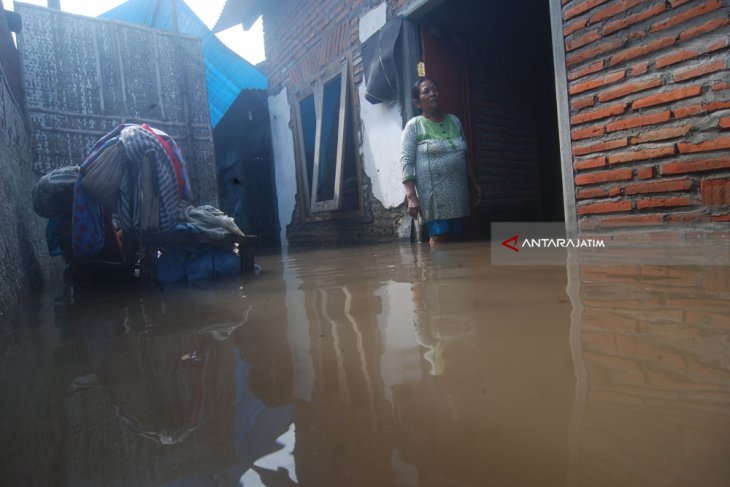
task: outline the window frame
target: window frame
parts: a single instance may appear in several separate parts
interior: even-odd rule
[[[301,190],[299,198],[303,216],[307,221],[314,221],[338,218],[350,218],[363,215],[363,200],[361,170],[359,127],[356,114],[355,88],[351,71],[351,58],[347,56],[323,69],[308,85],[294,91],[290,104],[293,112],[295,156],[298,181]],[[322,111],[325,85],[339,76],[341,84],[340,88],[337,133],[336,165],[333,198],[329,200],[316,201],[317,193],[319,188],[320,158],[322,147]],[[357,176],[358,198],[358,209],[341,211],[341,193],[345,159],[347,124],[349,115],[353,134],[355,171]],[[305,142],[300,103],[311,95],[314,99],[316,124],[311,188],[309,184]],[[348,114],[348,103],[350,109]]]

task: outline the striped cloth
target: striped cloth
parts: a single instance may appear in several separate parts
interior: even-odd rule
[[[100,202],[90,197],[80,183],[84,175],[84,169],[100,156],[106,150],[118,143],[122,143],[126,156],[124,160],[125,168],[120,184],[117,210],[123,229],[138,228],[140,219],[140,165],[145,155],[156,162],[156,174],[159,191],[159,229],[163,232],[172,231],[175,227],[178,209],[183,202],[191,202],[192,194],[184,160],[176,142],[166,133],[145,125],[125,124],[117,127],[95,144],[83,164],[75,187],[72,228],[72,240],[74,255],[78,257],[93,257],[102,249],[104,242],[102,208]]]

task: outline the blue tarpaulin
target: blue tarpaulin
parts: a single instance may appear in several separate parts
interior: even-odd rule
[[[237,98],[242,90],[267,90],[268,81],[265,75],[251,64],[240,57],[221,42],[182,0],[176,0],[177,25],[179,33],[200,38],[206,75],[211,126],[215,127],[228,109]],[[168,31],[173,31],[172,5],[170,0],[162,1],[155,16],[158,0],[130,0],[125,3],[101,15],[100,18],[121,21]]]

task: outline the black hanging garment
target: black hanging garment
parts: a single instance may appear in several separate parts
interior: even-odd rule
[[[389,21],[376,33],[371,36],[362,46],[362,54],[364,66],[365,97],[371,104],[377,104],[398,99],[398,72],[395,57],[395,49],[401,29],[403,18],[399,16]]]

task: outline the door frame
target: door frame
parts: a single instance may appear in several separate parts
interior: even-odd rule
[[[576,191],[574,180],[571,145],[567,71],[565,61],[565,50],[563,32],[562,9],[561,0],[549,0],[549,5],[555,85],[555,89],[562,181],[563,203],[566,233],[570,238],[578,235],[576,200]],[[406,2],[397,13],[410,20],[416,21],[422,16],[442,4],[446,0],[411,0]],[[420,60],[420,47],[418,52],[412,54]],[[413,59],[409,57],[404,59]]]

